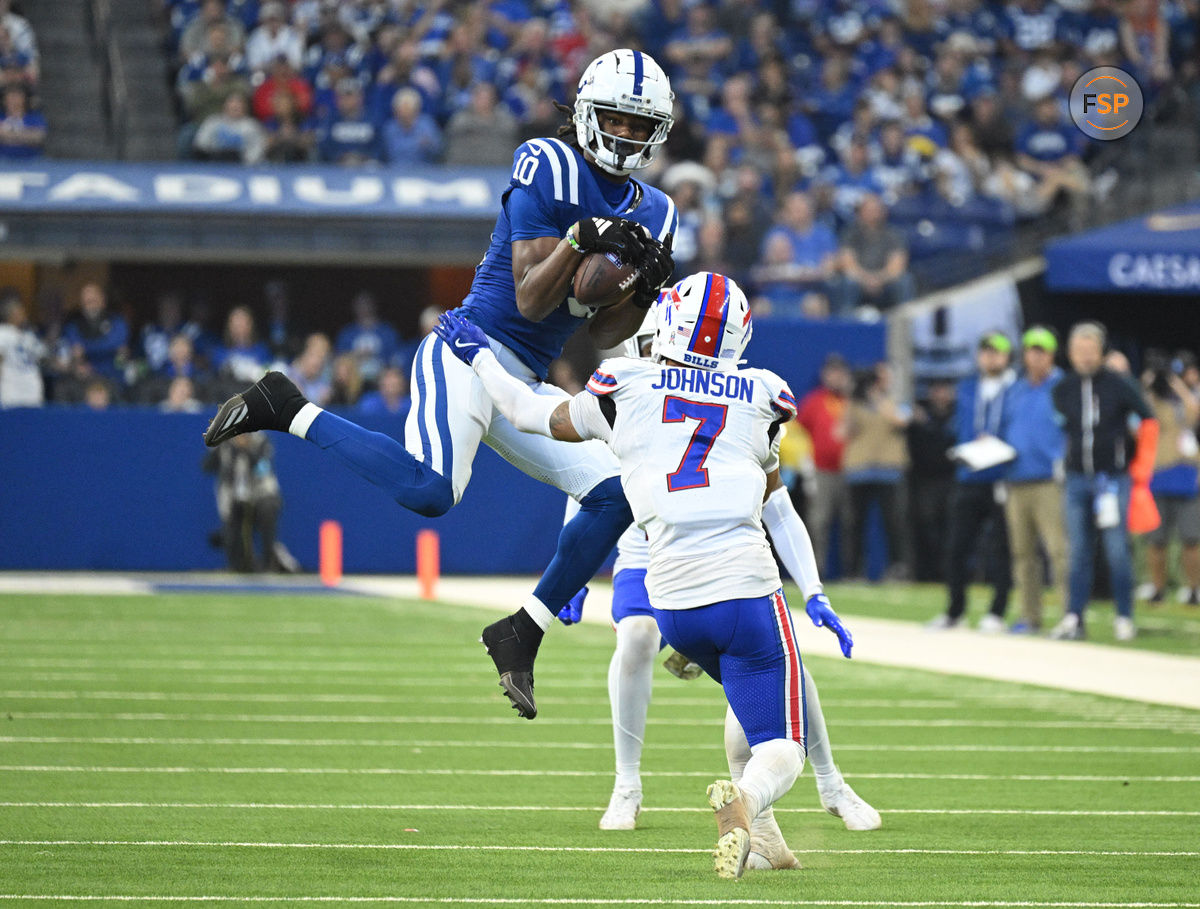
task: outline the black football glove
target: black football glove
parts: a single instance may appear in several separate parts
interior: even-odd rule
[[[568,242],[578,251],[585,254],[595,252],[614,255],[626,263],[637,264],[644,257],[645,238],[641,224],[619,217],[594,217],[582,219],[575,223],[567,232]]]
[[[644,254],[639,264],[639,276],[632,299],[635,305],[643,309],[649,309],[655,302],[663,285],[669,280],[675,269],[675,264],[671,253],[673,237],[668,235],[664,244],[651,237],[643,238]]]

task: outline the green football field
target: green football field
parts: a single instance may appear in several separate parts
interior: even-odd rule
[[[600,832],[596,825],[610,791],[612,758],[605,678],[613,636],[601,625],[554,630],[538,665],[539,719],[521,722],[503,701],[476,635],[494,612],[365,597],[182,594],[166,596],[3,596],[0,603],[0,904],[29,906],[70,897],[108,901],[367,902],[439,905],[755,905],[1200,906],[1200,712],[982,680],[812,658],[838,762],[858,792],[882,811],[883,830],[853,834],[820,809],[809,770],[777,808],[782,830],[806,868],[797,872],[749,872],[737,883],[716,879],[709,856],[715,830],[704,787],[724,773],[721,693],[709,681],[681,682],[658,669],[644,764],[645,807],[636,832]],[[797,624],[802,642],[819,631]]]

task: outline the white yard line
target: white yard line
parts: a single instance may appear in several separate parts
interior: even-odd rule
[[[369,767],[365,768],[345,767],[320,768],[304,767],[116,766],[112,765],[0,765],[0,772],[44,773],[192,774],[245,775],[317,775],[442,776],[612,778],[611,770],[597,771],[546,769],[477,769]],[[855,773],[853,779],[955,781],[1168,783],[1200,783],[1200,775],[1170,775],[1006,774]],[[642,777],[667,778],[712,778],[712,771],[642,771]]]
[[[405,811],[520,812],[565,812],[598,813],[602,806],[506,805],[480,805],[458,804],[432,805],[411,804],[271,803],[243,802],[34,802],[0,802],[0,808],[81,809],[266,810],[374,811],[393,812]],[[1198,810],[1068,810],[1040,809],[952,809],[934,808],[902,809],[888,807],[887,814],[905,814],[951,816],[985,816],[1112,817],[1200,817]],[[711,809],[703,807],[642,807],[642,813],[692,813],[710,815]],[[823,808],[775,808],[775,813],[826,814]]]
[[[197,746],[307,747],[377,747],[410,749],[433,748],[441,750],[507,747],[529,749],[530,743],[526,741],[499,742],[489,741],[483,746],[477,741],[452,741],[397,739],[334,739],[199,737],[89,736],[0,736],[0,743],[17,744],[55,744]],[[968,745],[848,745],[839,743],[837,752],[966,753],[1004,752],[1012,753],[1155,754],[1200,754],[1200,746],[1085,746],[972,744]],[[612,744],[607,742],[548,742],[538,739],[536,748],[612,751]],[[695,751],[694,744],[654,743],[652,749]]]
[[[267,849],[406,851],[526,852],[605,853],[628,854],[686,854],[711,855],[711,848],[538,845],[385,843],[262,842],[250,841],[142,840],[31,840],[0,839],[0,846],[77,847],[189,847]],[[911,848],[859,849],[792,849],[798,854],[889,855],[1007,856],[1190,857],[1200,856],[1200,851],[1086,850],[970,850]]]
[[[514,717],[503,713],[478,717],[339,714],[233,714],[209,713],[42,711],[10,710],[11,716],[27,719],[152,722],[227,722],[277,724],[359,725],[410,725],[469,726],[488,725],[513,726]],[[970,728],[1012,730],[1016,728],[1026,729],[1159,731],[1180,735],[1200,735],[1200,717],[1185,722],[1171,718],[1141,718],[1131,717],[1109,721],[1067,720],[1026,721],[961,719],[948,717],[917,719],[870,719],[838,718],[838,728]],[[609,716],[587,717],[551,716],[539,719],[539,727],[612,727]],[[696,718],[655,717],[654,726],[695,726]],[[504,703],[497,694],[496,705]]]
[[[320,896],[152,895],[0,894],[0,901],[76,901],[161,902],[371,903],[400,904],[485,905],[660,906],[776,906],[893,907],[897,909],[924,909],[928,907],[967,907],[971,909],[1103,909],[1198,909],[1198,902],[1142,902],[955,900],[939,901],[817,900],[723,899],[606,898],[464,897],[382,896]]]

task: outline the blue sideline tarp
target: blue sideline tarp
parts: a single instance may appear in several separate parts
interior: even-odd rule
[[[1052,291],[1200,295],[1200,201],[1050,242],[1046,248],[1046,287]]]

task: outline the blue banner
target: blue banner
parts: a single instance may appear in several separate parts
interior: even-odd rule
[[[253,167],[226,165],[173,163],[149,164],[37,161],[0,170],[0,210],[16,213],[77,212],[248,214],[311,216],[315,215],[419,218],[432,216],[469,219],[494,218],[500,197],[509,182],[509,172],[502,168],[403,168],[349,169],[331,166]]]
[[[0,409],[0,460],[6,476],[0,491],[0,570],[22,569],[211,570],[224,565],[224,554],[208,546],[209,533],[219,528],[213,477],[200,469],[206,451],[200,439],[212,413],[185,415],[131,407],[93,413],[85,408]],[[284,504],[278,535],[308,570],[317,568],[318,525],[327,518],[341,521],[345,536],[345,566],[348,572],[409,573],[415,570],[414,534],[426,526],[440,531],[443,570],[452,573],[540,573],[553,555],[567,497],[519,472],[482,445],[464,499],[445,516],[432,521],[407,511],[317,447],[284,434],[270,434]],[[763,321],[758,325],[747,354],[753,364],[774,370],[788,382],[798,399],[816,383],[820,364],[835,349],[857,367],[885,359],[885,326],[845,322]],[[349,415],[370,429],[401,438],[402,421]]]
[[[1177,294],[1200,294],[1200,201],[1052,242],[1046,248],[1046,285],[1049,290]]]

